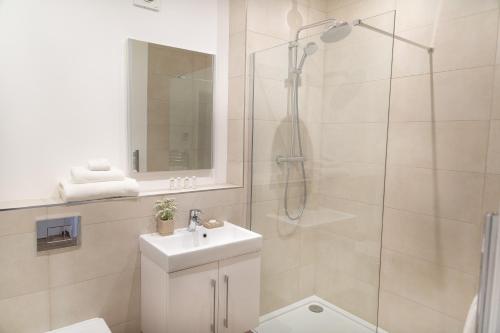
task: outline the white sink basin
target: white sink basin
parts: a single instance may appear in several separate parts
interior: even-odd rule
[[[229,223],[225,222],[223,227],[208,229],[201,227],[197,227],[196,231],[192,232],[187,231],[186,228],[175,230],[174,235],[162,236],[157,233],[140,235],[140,247],[141,253],[160,266],[167,272],[172,272],[196,266],[249,253],[260,251],[262,244],[262,236],[256,233]]]

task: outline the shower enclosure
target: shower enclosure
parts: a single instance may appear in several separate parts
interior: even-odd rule
[[[394,11],[361,21],[388,34],[382,34],[358,25],[348,25],[340,20],[322,22],[300,32],[302,38],[252,54],[251,61],[252,160],[251,228],[264,236],[262,267],[261,324],[255,331],[260,333],[297,332],[384,332],[378,321],[381,239],[391,70],[393,49]]]

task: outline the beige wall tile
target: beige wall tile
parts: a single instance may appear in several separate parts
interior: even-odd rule
[[[353,314],[371,323],[375,324],[377,319],[378,297],[378,287],[361,281],[350,275],[347,275],[340,271],[334,269],[329,266],[318,265],[316,273],[316,294],[320,297]]]
[[[254,38],[249,33],[249,48],[255,43],[257,48],[259,45],[268,46],[274,46],[280,44],[280,45],[255,54],[249,58],[248,66],[249,68],[249,73],[253,74],[255,78],[264,78],[277,80],[283,82],[288,78],[288,63],[282,59],[288,59],[289,53],[288,45],[284,42],[276,43],[273,39],[269,39],[264,36],[264,39],[259,37],[258,39]],[[253,62],[251,61],[253,56]]]
[[[485,181],[485,190],[483,206],[483,213],[492,212],[500,212],[500,175],[492,174],[487,174]]]
[[[280,154],[284,155],[287,151],[289,124],[284,121],[280,122],[274,121],[266,121],[256,120],[254,123],[254,132],[253,157],[253,161],[259,162],[264,161],[275,161],[276,157],[276,154]]]
[[[243,185],[244,181],[243,175],[244,171],[244,163],[242,162],[228,162],[227,169],[227,183],[230,184],[239,185]]]
[[[390,119],[392,121],[416,121],[469,120],[489,120],[491,104],[493,71],[492,67],[477,68],[438,73],[434,74],[432,78],[428,75],[420,75],[401,78],[397,78],[392,81]],[[433,87],[434,102],[431,98],[431,87]]]
[[[51,323],[53,329],[65,326],[80,321],[96,317],[102,317],[110,327],[112,326],[139,318],[140,300],[140,269],[130,269],[121,273],[85,281],[77,284],[51,289],[50,293],[51,311]]]
[[[110,327],[112,333],[139,333],[141,332],[140,327],[140,321],[138,320],[133,320],[135,321],[131,321],[124,323],[120,324]]]
[[[239,226],[246,227],[245,214],[246,204],[237,204],[235,205],[224,205],[213,207],[203,209],[203,219],[216,219],[229,222]],[[180,221],[181,226],[186,228],[188,220],[188,215],[189,214],[185,213],[186,219]]]
[[[308,7],[291,0],[276,0],[272,1],[262,0],[248,0],[247,23],[247,28],[252,31],[260,33],[282,39],[287,40],[292,39],[297,28],[307,23]]]
[[[252,230],[262,235],[264,239],[273,239],[277,237],[280,232],[279,228],[281,224],[279,223],[277,218],[278,214],[278,210],[280,205],[280,200],[272,200],[268,201],[253,202],[252,206]],[[283,223],[284,227],[289,226],[288,224]]]
[[[320,205],[352,216],[353,217],[322,225],[320,230],[324,230],[358,241],[358,246],[362,243],[369,244],[368,247],[370,250],[365,253],[374,257],[379,257],[382,221],[382,207],[377,205],[369,205],[364,203],[331,197],[328,194],[321,196]]]
[[[159,197],[144,197],[138,198],[125,199],[97,202],[82,204],[67,204],[59,206],[48,207],[48,215],[51,217],[63,216],[80,215],[82,224],[92,224],[140,217],[153,216],[153,211],[152,206],[154,202]]]
[[[419,213],[447,218],[477,224],[481,219],[481,198],[484,182],[482,174],[454,172],[450,171],[434,171],[430,169],[399,167],[390,166],[387,170],[385,205],[389,207]]]
[[[33,333],[47,332],[50,328],[49,305],[49,292],[47,291],[46,291],[0,300],[0,332]]]
[[[390,82],[387,80],[376,81],[324,87],[323,102],[323,115],[322,120],[325,122],[387,122]]]
[[[346,6],[351,5],[354,3],[359,2],[364,0],[328,0],[327,3],[327,9],[329,13],[335,9]]]
[[[251,54],[251,53],[268,49],[280,45],[285,45],[289,39],[282,39],[271,36],[264,34],[248,30],[247,33],[247,54]],[[263,54],[256,55],[260,58],[266,56]],[[273,51],[268,51],[271,52]]]
[[[433,62],[433,72],[437,72],[467,68],[493,65],[495,61],[498,13],[496,10],[449,21],[441,21],[435,30],[432,26],[400,32],[401,36],[425,45],[434,46],[435,50],[432,56]],[[428,53],[413,46],[400,41],[395,41],[393,76],[397,77],[428,73],[430,72],[430,58]]]
[[[489,143],[488,156],[488,162],[487,169],[488,173],[500,174],[500,120],[493,120],[491,122]]]
[[[229,77],[241,76],[245,74],[245,44],[246,36],[245,32],[242,32],[231,35],[229,39]]]
[[[229,79],[228,104],[228,119],[244,119],[245,115],[245,76],[237,76]]]
[[[397,0],[397,21],[396,30],[400,31],[411,28],[437,24],[439,21],[468,16],[490,10],[498,9],[498,2],[494,0],[483,0],[479,1],[473,0],[444,0],[440,1],[430,0],[422,0],[418,1],[406,0]]]
[[[20,233],[30,233],[35,232],[36,228],[36,220],[42,219],[46,218],[47,212],[47,208],[34,208],[32,209],[19,209],[3,211],[0,211],[0,236],[15,234]]]
[[[152,217],[147,218],[126,220],[82,226],[82,244],[80,248],[50,254],[50,283],[52,287],[67,285],[107,275],[119,273],[127,269],[132,269],[138,265],[139,253],[138,239],[141,234],[153,232],[157,229]]]
[[[270,239],[264,239],[262,251],[262,269],[265,275],[275,275],[300,266],[300,249],[301,243],[300,238],[300,234],[296,233],[290,233],[292,234],[280,236]]]
[[[458,320],[423,305],[417,303],[411,300],[383,290],[380,295],[379,324],[381,328],[388,332],[407,333],[421,332],[432,333],[462,333],[464,324],[462,320]]]
[[[259,120],[280,121],[287,117],[287,89],[282,80],[271,79],[260,77],[255,77],[253,89],[254,89],[253,112],[253,119]]]
[[[322,169],[320,191],[323,195],[327,195],[339,198],[352,200],[370,204],[381,204],[383,191],[384,167],[378,165],[351,163],[325,165]]]
[[[383,123],[352,123],[348,124],[326,124],[321,127],[322,138],[321,143],[321,157],[323,161],[337,163],[362,163],[383,165],[385,162],[386,141],[387,125]]]
[[[299,288],[300,298],[304,298],[309,297],[315,294],[315,265],[313,264],[300,267],[299,274],[300,274],[299,283]]]
[[[358,32],[358,36],[354,39],[347,38],[337,43],[328,45],[325,52],[324,77],[324,81],[326,86],[352,83],[360,83],[378,80],[388,79],[391,75],[392,43],[391,39],[384,36],[374,35],[372,31],[367,30]]]
[[[452,220],[435,218],[435,217],[386,208],[384,212],[384,222],[383,247],[392,250],[411,256],[427,260],[437,265],[451,268],[475,275],[479,274],[481,234],[479,225],[475,225]]]
[[[430,122],[390,123],[389,136],[388,161],[389,165],[406,165],[412,167],[430,168],[461,171],[483,172],[485,168],[488,143],[488,135],[489,121],[460,121],[458,122]]]
[[[492,119],[500,120],[500,66],[498,66],[499,61],[497,61],[497,66],[495,66],[495,75],[493,87],[493,107],[492,111],[491,118]],[[499,56],[500,52],[497,52],[497,57]]]
[[[318,125],[321,123],[322,111],[322,107],[323,89],[324,88],[312,85],[308,85],[303,87],[299,92],[299,110],[302,121],[307,124],[314,124]]]
[[[48,256],[43,254],[37,254],[35,233],[24,233],[0,237],[0,263],[1,267],[0,274],[0,299],[36,292],[48,289],[49,283]]]
[[[381,283],[381,289],[404,297],[443,313],[460,321],[464,321],[470,304],[477,291],[477,276],[445,268],[430,262],[412,257],[388,250],[383,250],[382,260]]]
[[[299,268],[294,268],[294,269],[273,275],[269,275],[261,274],[261,286],[260,309],[261,315],[265,314],[300,300],[300,275]]]
[[[230,0],[229,3],[229,33],[232,34],[238,33],[244,31],[246,28],[246,6],[247,0]]]
[[[228,121],[228,139],[227,146],[228,144],[227,153],[227,160],[234,162],[243,162],[244,134],[242,130],[244,123],[244,119],[232,119]]]
[[[343,20],[351,21],[360,18],[367,18],[391,11],[396,8],[396,0],[365,0],[361,1],[349,0],[338,0],[336,1],[332,1],[329,12],[329,16],[337,17]]]
[[[232,189],[213,191],[207,191],[195,193],[192,196],[192,202],[183,206],[188,210],[193,208],[204,208],[221,206],[225,205],[230,206],[241,203],[245,202],[246,198],[246,191],[242,188],[235,188],[237,189]],[[184,200],[182,196],[178,200]]]
[[[342,274],[351,276],[352,278],[374,286],[378,286],[379,264],[378,254],[374,257],[369,255],[358,246],[359,242],[346,237],[341,236],[337,234],[326,232],[322,232],[316,236],[317,245],[316,262],[318,266],[330,266],[335,271],[342,272]]]

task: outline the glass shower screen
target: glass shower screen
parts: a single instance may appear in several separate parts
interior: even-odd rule
[[[261,325],[256,329],[258,333],[279,332],[374,332],[377,328],[382,223],[393,38],[356,26],[344,26],[338,32],[329,31],[327,36],[321,33],[324,27],[308,31],[311,35],[298,41],[298,45],[288,43],[254,53],[251,58],[252,66],[251,80],[252,89],[251,108],[253,115],[251,228],[264,236],[262,266]],[[394,11],[362,20],[366,23],[394,34]]]

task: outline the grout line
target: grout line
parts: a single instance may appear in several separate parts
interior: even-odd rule
[[[386,293],[396,296],[417,305],[425,308],[433,312],[435,312],[448,318],[461,323],[464,323],[465,320],[463,318],[461,319],[456,318],[450,315],[439,310],[429,306],[416,301],[406,296],[401,295],[394,291],[392,291],[388,289],[380,289]]]
[[[382,247],[382,249],[386,251],[393,252],[401,256],[412,258],[412,259],[422,261],[429,264],[436,266],[439,268],[443,268],[450,271],[457,272],[461,273],[468,276],[472,278],[478,278],[479,276],[479,266],[477,267],[478,269],[477,274],[473,273],[451,266],[444,264],[440,264],[437,262],[430,259],[407,253],[408,252],[403,252],[395,249],[386,247]]]
[[[445,219],[454,221],[468,224],[473,225],[478,225],[478,222],[474,222],[463,220],[462,220],[455,218],[451,218],[443,216],[430,214],[411,210],[392,206],[385,203],[384,207],[389,208],[401,211],[403,212],[412,213],[416,215],[420,215],[430,217],[442,219]]]
[[[21,297],[25,297],[31,295],[39,294],[44,293],[48,293],[49,295],[49,307],[50,305],[50,289],[40,289],[42,290],[38,290],[30,292],[20,293],[13,296],[11,296],[3,298],[0,299],[0,303],[6,301]]]
[[[437,22],[442,24],[443,23],[449,24],[451,22],[458,21],[470,18],[475,16],[484,15],[491,12],[499,11],[499,7],[495,7],[497,8],[492,8],[483,10],[465,15],[461,15],[452,17],[444,18],[439,18]],[[399,30],[395,29],[396,32],[401,33],[407,32],[410,31],[419,30],[430,29],[434,27],[436,21],[432,21],[434,22],[430,24],[409,27],[403,28],[405,29]]]
[[[430,218],[438,219],[443,220],[447,220],[451,222],[449,223],[460,223],[468,225],[477,226],[478,226],[477,223],[473,223],[461,220],[456,219],[454,218],[442,217],[419,212],[417,212],[401,208],[393,207],[385,204],[386,208],[387,208],[401,212],[408,214],[418,215],[423,216]],[[442,223],[444,222],[438,221],[435,222],[438,223]]]
[[[69,283],[65,283],[60,285],[53,286],[49,286],[48,290],[51,291],[57,289],[59,289],[81,284],[95,280],[113,276],[118,276],[125,273],[130,271],[134,271],[139,267],[135,266],[132,266],[134,267],[126,267],[126,268],[119,271],[103,274],[93,277],[80,280]],[[139,249],[137,247],[137,253],[141,254],[140,253]]]
[[[387,168],[392,168],[409,169],[428,170],[440,172],[454,173],[458,174],[479,175],[483,175],[483,171],[475,171],[459,170],[445,169],[428,167],[412,166],[410,167],[409,165],[401,164],[390,163]]]
[[[387,168],[413,169],[424,170],[429,170],[439,172],[456,173],[460,174],[475,175],[480,176],[478,175],[483,175],[483,171],[458,170],[449,169],[441,168],[437,168],[422,166],[418,166],[410,164],[403,164],[399,163],[389,162]]]
[[[438,71],[434,71],[433,74],[435,76],[438,74],[442,74],[455,72],[470,71],[482,69],[487,69],[489,68],[493,70],[498,66],[494,63],[492,64],[487,64],[475,66],[463,67],[452,69]],[[410,74],[406,75],[396,76],[391,79],[395,80],[399,80],[408,78],[412,78],[420,76],[429,76],[432,74],[429,72],[423,72],[425,73]]]

